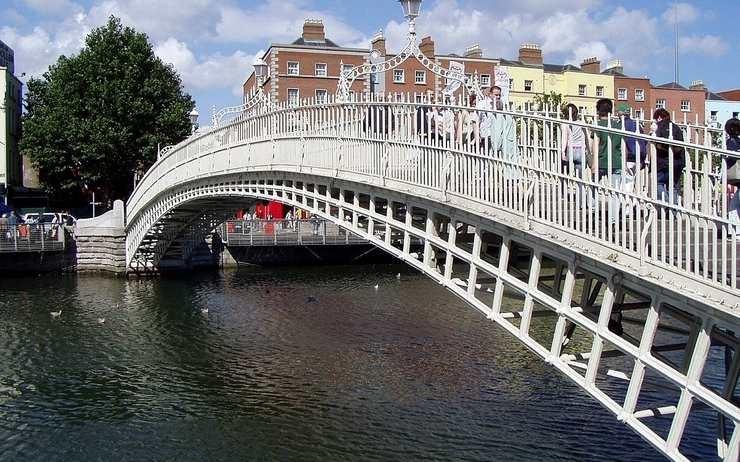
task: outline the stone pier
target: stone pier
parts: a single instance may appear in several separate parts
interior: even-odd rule
[[[126,271],[126,251],[125,216],[124,203],[119,200],[114,203],[114,209],[96,218],[78,220],[75,234],[77,251],[77,272],[106,272],[123,275]]]

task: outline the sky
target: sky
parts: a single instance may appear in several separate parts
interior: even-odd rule
[[[273,43],[289,43],[300,36],[304,18],[324,19],[327,37],[344,46],[369,48],[369,39],[383,29],[390,50],[397,50],[403,45],[407,28],[398,0],[310,0],[3,0],[0,21],[0,39],[15,49],[16,73],[24,81],[33,76],[39,77],[61,55],[73,55],[81,49],[88,31],[105,23],[109,15],[117,15],[126,24],[148,35],[158,56],[178,69],[186,90],[194,97],[203,123],[214,104],[217,108],[241,104],[241,84],[253,70],[253,60]],[[438,52],[461,54],[467,46],[479,43],[487,57],[516,59],[520,43],[539,43],[542,47],[546,63],[579,65],[583,58],[597,56],[604,64],[611,59],[622,59],[627,75],[652,77],[654,85],[674,81],[674,24],[677,19],[680,33],[680,83],[687,86],[694,80],[702,80],[714,91],[740,87],[740,63],[737,43],[740,0],[651,1],[611,0],[424,0],[417,28],[419,36],[432,35]]]

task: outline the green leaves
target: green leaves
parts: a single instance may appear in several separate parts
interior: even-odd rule
[[[84,47],[79,54],[71,57],[61,56],[40,79],[31,79],[27,85],[26,112],[23,121],[23,136],[21,147],[39,169],[43,184],[55,198],[69,201],[79,198],[83,187],[95,188],[108,199],[126,199],[132,192],[134,172],[147,170],[156,159],[157,144],[164,146],[181,141],[190,134],[189,112],[195,107],[192,98],[184,92],[180,78],[171,66],[166,65],[156,56],[146,35],[124,26],[118,18],[111,17],[106,25],[94,30],[87,36]]]

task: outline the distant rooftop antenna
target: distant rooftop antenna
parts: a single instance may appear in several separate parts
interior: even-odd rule
[[[673,6],[674,10],[674,19],[675,41],[675,57],[674,55],[675,68],[674,81],[679,84],[679,39],[678,16],[678,6],[675,2]]]

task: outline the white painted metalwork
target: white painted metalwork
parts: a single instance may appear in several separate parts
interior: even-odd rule
[[[318,218],[312,219],[268,220],[228,220],[220,227],[220,233],[225,243],[232,247],[247,246],[252,247],[269,246],[317,246],[358,245],[368,245],[367,239],[347,231],[331,222]]]
[[[247,117],[257,112],[269,109],[270,105],[270,100],[260,86],[256,91],[244,104],[237,106],[226,107],[214,112],[212,116],[212,128],[218,128],[222,123],[226,117],[235,114],[239,117]]]
[[[357,78],[374,74],[383,74],[396,68],[410,58],[415,58],[421,65],[434,74],[451,81],[459,82],[461,87],[480,98],[484,96],[477,76],[466,77],[463,73],[457,72],[451,69],[445,69],[437,63],[434,57],[428,57],[420,50],[415,25],[415,21],[420,11],[421,0],[400,0],[409,24],[406,44],[402,50],[392,58],[380,63],[372,63],[359,65],[347,70],[341,70],[337,90],[337,101],[349,101],[352,85]],[[452,97],[452,92],[443,96]]]
[[[713,347],[737,352],[740,327],[736,237],[740,224],[731,220],[727,194],[727,162],[739,156],[712,145],[707,138],[678,141],[623,131],[615,118],[589,122],[539,114],[415,103],[409,94],[388,98],[291,106],[284,104],[185,140],[156,163],[143,178],[127,203],[127,262],[133,270],[155,270],[162,261],[187,255],[187,242],[195,242],[232,214],[236,204],[246,199],[274,200],[305,209],[357,234],[428,275],[506,329],[538,355],[575,382],[670,459],[687,460],[680,447],[690,415],[705,408],[721,417],[719,453],[725,461],[738,460],[740,411],[733,400],[740,366],[740,354],[729,355],[723,385],[707,385],[707,358]],[[582,130],[612,155],[635,139],[647,143],[646,165],[629,166],[626,157],[606,156],[603,175],[595,168],[576,169],[572,157],[563,162],[563,131]],[[655,387],[656,380],[679,392],[674,402],[651,402],[645,388]],[[668,149],[666,195],[659,194],[658,149]],[[671,427],[657,432],[658,415],[671,416]],[[612,397],[610,381],[624,384],[624,396]],[[491,120],[491,138],[482,136],[478,126]],[[628,188],[617,171],[635,171]],[[503,300],[522,300],[514,309],[503,304]],[[682,171],[673,168],[680,158],[686,166]]]
[[[65,230],[63,226],[56,224],[47,223],[39,224],[0,225],[0,253],[56,252],[65,250]]]

